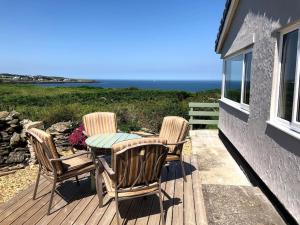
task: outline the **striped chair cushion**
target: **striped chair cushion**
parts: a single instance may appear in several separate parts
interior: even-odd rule
[[[106,112],[94,112],[83,116],[83,122],[85,130],[88,135],[88,136],[92,136],[98,134],[112,133],[116,133],[117,131],[116,113]]]
[[[159,138],[143,138],[141,139],[135,139],[118,143],[112,146],[112,169],[117,173],[116,183],[118,188],[123,188],[132,187],[138,185],[143,185],[152,183],[157,181],[160,176],[161,168],[165,161],[166,156],[168,149],[164,144],[166,144],[166,140]]]
[[[38,158],[39,162],[43,164],[43,165],[48,171],[52,171],[49,159],[55,159],[59,158],[59,155],[56,148],[51,135],[42,130],[35,128],[31,128],[29,131],[40,138],[44,143],[47,147],[46,149],[42,148],[42,146],[40,145],[33,146],[35,150],[37,158]],[[60,162],[56,162],[55,164],[58,175],[62,174],[63,170],[62,163]]]
[[[160,132],[159,137],[167,140],[167,143],[176,143],[185,140],[189,130],[189,125],[188,121],[181,117],[173,116],[167,116],[169,117],[164,117],[162,125]],[[176,146],[174,145],[170,145],[169,148],[169,152],[172,153],[176,153],[178,150]],[[182,146],[179,147],[182,148]]]
[[[64,173],[58,178],[65,179],[71,177],[73,177],[77,175],[93,171],[95,168],[95,166],[91,158],[86,155],[82,155],[77,157],[69,159],[63,161],[62,166],[63,164]]]

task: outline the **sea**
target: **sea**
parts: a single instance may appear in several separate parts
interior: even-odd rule
[[[217,80],[181,80],[183,81],[177,80],[96,80],[96,83],[41,83],[36,85],[50,87],[77,87],[84,86],[104,88],[129,88],[133,87],[141,89],[164,90],[175,90],[191,92],[197,92],[216,89],[221,89],[221,81]]]

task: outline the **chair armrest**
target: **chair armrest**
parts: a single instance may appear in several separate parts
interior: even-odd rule
[[[154,138],[160,136],[156,134],[149,134],[151,135],[147,134],[149,135],[137,134],[144,138]]]
[[[91,154],[91,152],[79,152],[81,153],[76,153],[72,155],[64,157],[62,157],[55,159],[50,159],[51,164],[53,162],[61,161],[62,163],[62,161],[77,157],[84,155]]]
[[[146,134],[145,134],[138,132],[133,131],[130,133],[135,134],[136,134],[144,138],[149,138],[147,137],[151,138],[154,137],[158,137],[159,135],[159,134],[146,132]]]
[[[110,178],[114,180],[115,178],[115,173],[112,169],[108,164],[105,159],[101,157],[97,157],[97,158],[99,161],[100,166],[102,166],[106,172],[107,172],[110,177]]]
[[[174,143],[168,143],[165,145],[179,145],[183,144],[187,142],[187,140],[183,140],[185,141],[182,141]]]

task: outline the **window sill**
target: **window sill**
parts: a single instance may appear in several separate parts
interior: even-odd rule
[[[250,114],[248,110],[243,109],[241,104],[230,100],[228,99],[223,98],[219,100],[221,101],[219,102],[221,102],[229,106],[234,108],[247,115],[248,117],[249,115]]]
[[[279,123],[278,122],[269,120],[268,122],[267,120],[267,124],[272,126],[273,127],[274,127],[279,130],[299,140],[300,140],[300,133],[297,132]]]

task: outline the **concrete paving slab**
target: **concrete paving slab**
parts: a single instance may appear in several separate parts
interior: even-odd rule
[[[254,187],[244,186],[218,185],[202,185],[202,189],[203,193],[208,223],[208,225],[284,225],[286,224],[279,215],[273,206],[260,190],[260,189]]]
[[[218,130],[199,130],[193,131],[190,134],[192,142],[192,153],[198,155],[198,162],[201,180],[201,184],[213,184],[234,185],[238,185],[251,186],[251,184],[243,172],[231,156],[222,142],[219,138],[218,134]]]

